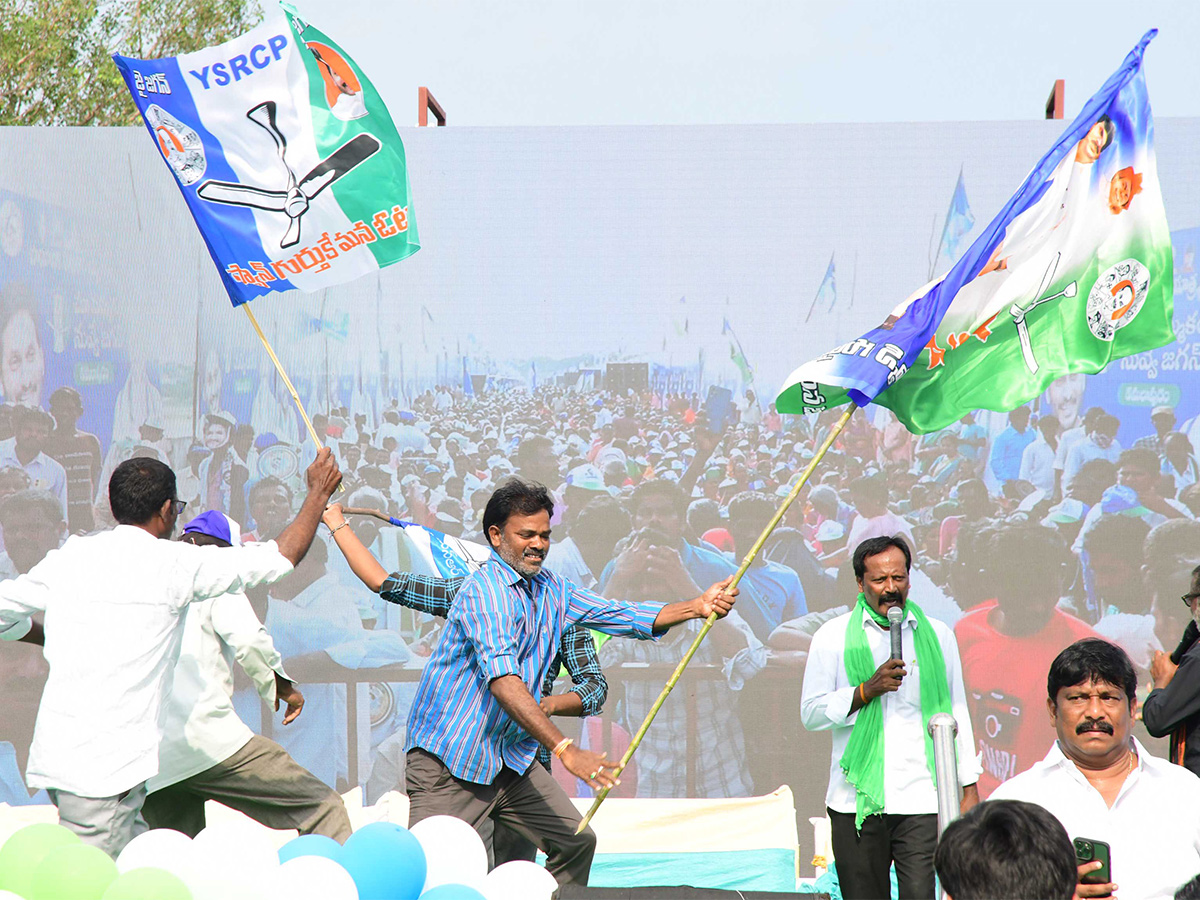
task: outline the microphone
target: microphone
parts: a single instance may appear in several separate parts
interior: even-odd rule
[[[903,655],[902,634],[901,630],[904,613],[901,608],[892,606],[888,611],[887,616],[889,623],[892,659],[902,659]]]

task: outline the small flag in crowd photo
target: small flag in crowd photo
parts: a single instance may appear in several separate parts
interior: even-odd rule
[[[277,290],[314,290],[342,283],[402,260],[419,249],[402,142],[384,103],[358,65],[330,38],[302,20],[290,6],[271,7],[261,25],[221,45],[176,57],[148,60],[114,56],[151,135],[178,184],[235,306]]]
[[[891,409],[914,434],[934,431],[977,409],[1007,411],[1037,396],[1053,380],[1067,373],[1097,373],[1112,360],[1172,343],[1173,264],[1169,233],[1157,175],[1151,111],[1142,70],[1143,53],[1156,31],[1146,34],[1000,211],[945,276],[915,291],[877,328],[795,369],[779,393],[778,411],[797,414],[853,402],[861,406],[873,401]]]

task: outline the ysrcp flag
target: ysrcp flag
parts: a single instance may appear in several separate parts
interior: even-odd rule
[[[1050,381],[1066,373],[1096,373],[1113,360],[1172,342],[1172,249],[1156,171],[1152,119],[1142,71],[1143,52],[1157,31],[1149,31],[1035,168],[1007,204],[945,276],[916,291],[877,328],[795,370],[779,394],[776,408],[792,414],[852,402],[861,405],[874,401],[889,408],[915,434],[936,430],[979,408],[1006,411],[1038,395]]]
[[[235,306],[273,291],[313,290],[344,282],[404,259],[419,248],[402,143],[386,107],[360,68],[330,39],[285,6],[271,10],[261,25],[223,44],[179,57],[145,60],[114,56],[154,141],[177,182]]]

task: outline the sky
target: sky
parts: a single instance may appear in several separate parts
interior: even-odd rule
[[[1055,78],[1066,80],[1066,116],[1068,121],[1149,27],[1161,29],[1147,56],[1147,79],[1156,117],[1200,116],[1196,50],[1200,43],[1200,4],[1191,0],[1095,0],[986,3],[938,0],[784,0],[436,0],[292,0],[303,15],[341,44],[368,74],[389,105],[397,125],[416,124],[418,87],[427,86],[445,109],[451,126],[818,123],[1019,120],[1041,116]]]

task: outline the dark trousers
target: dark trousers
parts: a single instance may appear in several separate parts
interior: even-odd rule
[[[454,776],[439,758],[418,747],[407,752],[405,775],[406,787],[410,802],[410,826],[433,815],[452,815],[469,823],[479,832],[491,856],[494,825],[501,825],[546,853],[548,870],[560,884],[573,883],[586,885],[596,844],[595,834],[589,827],[577,836],[574,831],[582,819],[577,810],[548,772],[535,761],[524,774],[504,768],[491,784],[485,785],[461,780]]]
[[[845,900],[887,900],[890,896],[890,865],[895,862],[900,900],[933,900],[935,887],[933,859],[937,836],[937,818],[936,814],[918,815],[872,815],[864,820],[861,832],[855,832],[855,815],[828,810],[831,826],[831,835],[840,889]]]
[[[351,834],[351,824],[342,800],[334,791],[293,760],[281,746],[256,734],[245,746],[216,766],[148,795],[142,810],[150,828],[172,828],[194,838],[206,824],[204,804],[207,799],[216,800],[271,828],[280,829],[296,828],[301,834],[322,834],[344,843]]]

